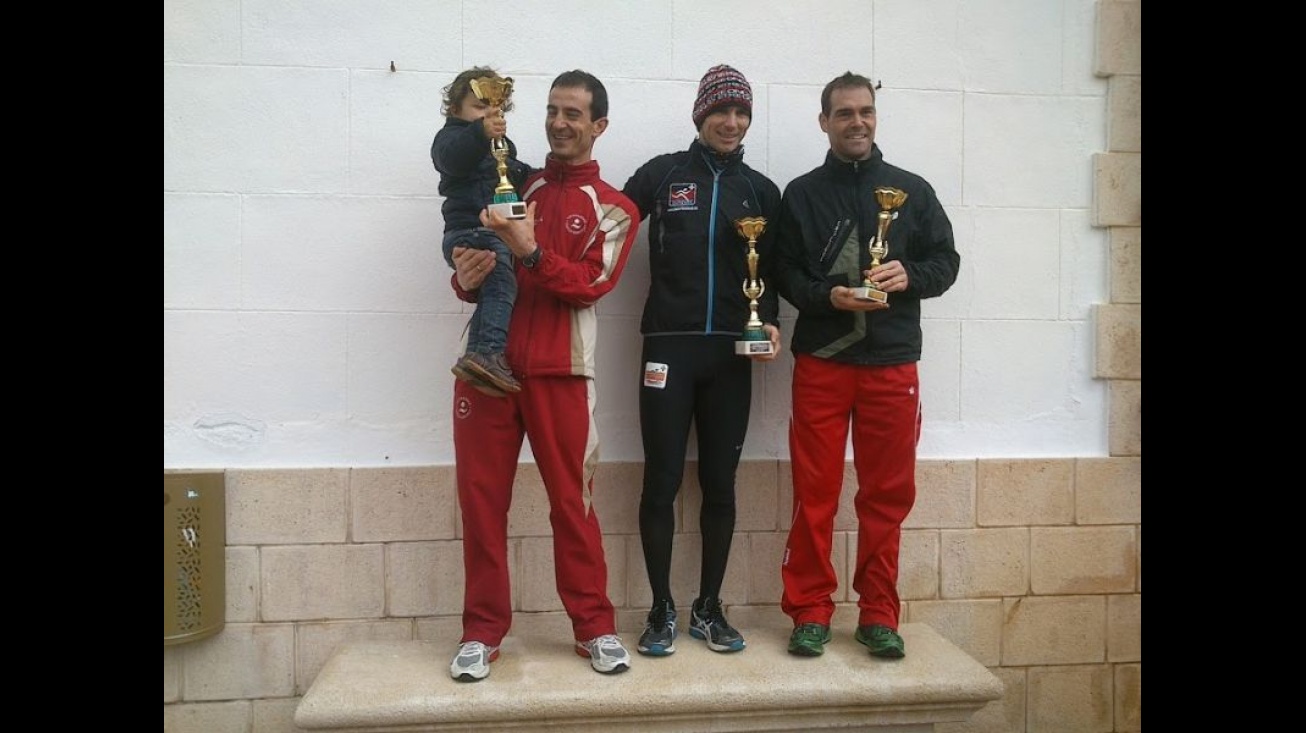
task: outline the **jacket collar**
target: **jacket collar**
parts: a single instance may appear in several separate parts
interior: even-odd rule
[[[689,150],[693,159],[705,161],[711,171],[733,171],[738,168],[742,161],[744,153],[744,148],[742,144],[729,154],[721,155],[702,143],[699,139],[695,138],[691,143]]]
[[[544,176],[546,180],[552,183],[579,186],[597,183],[600,179],[600,170],[598,162],[593,159],[585,163],[577,165],[572,165],[556,159],[550,154],[545,160]]]
[[[883,155],[877,143],[873,143],[871,155],[867,159],[858,161],[845,161],[839,158],[831,151],[827,151],[824,167],[831,172],[838,175],[856,176],[865,175],[881,165],[883,161]]]

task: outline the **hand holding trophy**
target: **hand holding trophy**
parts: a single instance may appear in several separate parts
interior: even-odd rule
[[[759,256],[756,250],[756,241],[764,231],[767,221],[764,217],[745,217],[735,221],[736,231],[747,240],[748,251],[747,255],[748,275],[743,284],[743,293],[749,300],[750,317],[746,323],[742,339],[735,342],[735,354],[748,356],[774,354],[774,348],[764,329],[758,313],[758,299],[765,291],[765,285],[757,274]]]
[[[497,162],[499,181],[495,189],[493,201],[488,208],[508,219],[524,219],[526,215],[526,205],[519,198],[508,178],[506,161],[509,153],[508,141],[501,137],[491,138],[491,152]],[[497,110],[497,114],[502,115],[502,109],[513,92],[513,78],[487,76],[471,80],[470,85],[473,92],[479,99]]]
[[[888,253],[888,242],[887,235],[892,221],[896,216],[896,211],[908,199],[908,194],[900,189],[883,187],[875,189],[874,193],[881,209],[878,215],[878,230],[874,238],[868,242],[872,268],[879,266]],[[856,289],[856,299],[887,304],[888,293],[881,289],[866,276],[860,287]]]

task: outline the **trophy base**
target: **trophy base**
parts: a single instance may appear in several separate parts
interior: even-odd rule
[[[748,356],[761,355],[770,355],[774,353],[773,346],[769,340],[754,341],[752,340],[735,341],[735,353],[738,355]]]
[[[497,203],[492,203],[488,205],[488,209],[492,212],[496,212],[506,219],[524,219],[526,216],[526,206],[525,202],[519,202]]]
[[[862,301],[882,303],[887,304],[888,294],[887,292],[871,287],[863,287],[855,288],[854,296],[856,300]]]

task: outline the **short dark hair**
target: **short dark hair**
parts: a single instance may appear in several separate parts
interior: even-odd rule
[[[608,114],[608,95],[605,87],[599,79],[590,73],[577,69],[560,73],[552,83],[550,89],[561,87],[567,88],[582,87],[591,93],[592,97],[590,113],[592,120],[604,119]]]
[[[863,87],[870,91],[873,100],[875,99],[877,86],[866,76],[848,71],[828,82],[821,93],[821,102],[822,114],[826,116],[830,114],[831,97],[834,90],[838,89],[855,88]]]
[[[501,76],[492,68],[487,66],[476,66],[459,73],[451,83],[443,88],[442,106],[441,110],[443,115],[450,116],[454,109],[458,109],[466,96],[473,93],[470,84],[471,80],[486,77],[497,77]],[[510,95],[503,105],[502,112],[506,113],[512,110],[513,103]]]

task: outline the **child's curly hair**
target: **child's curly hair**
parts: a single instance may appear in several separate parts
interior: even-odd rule
[[[458,109],[465,97],[469,94],[473,94],[470,84],[471,80],[487,76],[497,78],[501,76],[492,68],[487,66],[476,66],[459,73],[451,83],[443,88],[442,113],[446,116],[450,116],[453,110]],[[501,112],[506,113],[512,110],[513,104],[511,97],[505,102]]]

